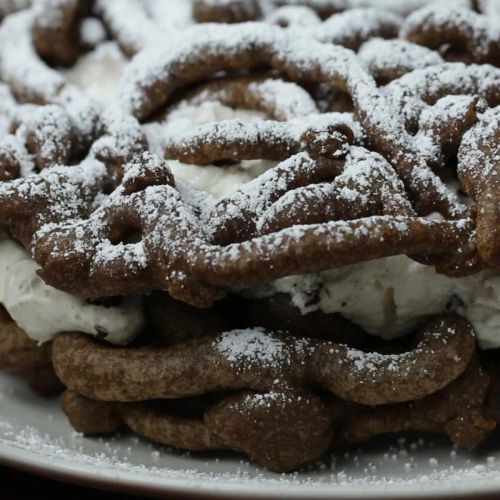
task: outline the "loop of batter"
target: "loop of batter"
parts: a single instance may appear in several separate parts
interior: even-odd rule
[[[64,393],[61,404],[75,430],[88,434],[99,434],[116,432],[125,426],[142,436],[159,443],[174,447],[196,451],[231,449],[244,452],[260,464],[276,472],[292,471],[322,455],[329,448],[332,433],[328,408],[316,395],[307,392],[294,390],[272,392],[264,394],[245,392],[225,398],[209,408],[202,417],[182,417],[156,410],[141,403],[118,404],[93,400],[69,390]]]
[[[361,46],[359,53],[360,59],[366,64],[369,71],[379,84],[385,84],[417,69],[443,63],[444,61],[438,52],[404,40],[396,39],[387,40],[379,38],[372,38]]]
[[[461,250],[470,241],[472,228],[468,220],[438,221],[411,216],[375,215],[349,221],[337,221],[286,228],[278,232],[222,247],[210,243],[214,228],[196,213],[197,209],[185,201],[175,187],[169,184],[156,184],[171,178],[168,167],[154,155],[144,154],[136,160],[155,172],[147,182],[143,170],[131,168],[130,175],[140,175],[139,191],[131,192],[121,185],[94,210],[94,205],[106,184],[107,171],[99,162],[70,168],[71,176],[64,167],[43,170],[41,174],[3,184],[0,188],[0,221],[9,225],[18,239],[34,250],[35,258],[41,267],[40,274],[49,284],[69,292],[91,297],[142,293],[156,289],[166,289],[176,298],[193,304],[208,305],[223,294],[225,287],[239,287],[266,282],[285,275],[311,272],[375,258],[403,253],[428,255]],[[249,203],[250,210],[266,209],[279,191],[270,198],[265,189]],[[225,219],[238,221],[238,214]],[[80,201],[75,200],[75,188],[80,195]],[[71,270],[72,279],[68,280],[67,270]]]
[[[498,19],[474,12],[465,8],[449,6],[429,6],[416,11],[408,17],[402,29],[402,35],[410,41],[434,49],[439,49],[448,44],[454,49],[465,51],[471,62],[500,66],[500,42],[498,28]]]
[[[316,104],[309,93],[300,85],[277,78],[273,78],[262,76],[237,76],[216,79],[203,84],[183,96],[182,100],[178,106],[197,105],[212,101],[217,101],[231,108],[256,110],[264,113],[270,118],[277,121],[285,121],[297,118],[303,118],[319,112]]]
[[[464,65],[434,66],[413,72],[393,82],[387,92],[381,92],[366,70],[350,51],[337,46],[321,44],[292,35],[285,30],[256,24],[246,24],[239,26],[206,26],[199,30],[196,37],[182,41],[177,49],[172,51],[150,51],[138,56],[129,67],[122,89],[123,105],[142,121],[164,105],[175,91],[189,84],[195,83],[222,70],[231,71],[245,70],[260,64],[270,66],[292,80],[327,84],[340,92],[349,94],[353,102],[355,113],[367,135],[369,144],[386,157],[395,168],[416,204],[417,213],[424,215],[437,210],[446,217],[459,218],[466,214],[466,208],[431,169],[440,159],[439,143],[429,150],[424,133],[414,137],[408,129],[405,105],[414,113],[420,113],[423,108],[419,101],[427,101],[426,88],[436,91],[435,100],[450,93],[477,93],[490,103],[498,99],[498,73],[487,68],[467,67],[464,80]],[[234,141],[224,132],[213,137],[223,141],[211,147],[223,151],[223,159],[232,158],[241,144],[241,135],[236,134],[238,140]],[[204,155],[209,153],[203,148],[201,140],[186,142],[186,147],[198,148]],[[436,81],[424,86],[430,78]],[[221,157],[216,155],[212,158],[216,160]],[[253,133],[254,140],[259,134]],[[213,131],[213,126],[205,130]]]
[[[148,11],[146,4],[140,0],[95,0],[95,5],[94,9],[97,15],[102,19],[121,49],[128,57],[132,57],[137,53],[152,45],[158,44],[167,45],[171,42],[170,36],[173,34],[168,32],[168,30],[162,30],[160,25],[156,23]]]
[[[500,216],[498,208],[500,201],[500,173],[498,160],[500,156],[500,105],[485,112],[481,117],[478,123],[465,134],[459,150],[458,159],[458,173],[460,181],[469,195],[476,203],[475,208],[477,239],[477,248],[483,260],[492,267],[496,268],[500,267]]]
[[[71,390],[66,391],[62,398],[62,406],[74,428],[86,434],[114,433],[124,426],[153,441],[179,448],[197,451],[229,449],[242,451],[260,464],[276,472],[291,471],[322,456],[328,449],[343,446],[347,443],[360,442],[376,435],[403,430],[416,430],[445,433],[458,445],[472,448],[482,442],[495,427],[497,422],[484,416],[487,395],[490,385],[490,380],[475,357],[461,376],[440,391],[415,401],[373,407],[349,403],[335,398],[325,401],[310,391],[289,388],[275,389],[262,393],[244,391],[234,395],[221,397],[219,401],[206,407],[199,416],[184,416],[156,409],[146,403],[127,403],[105,402],[87,398]]]
[[[415,401],[375,407],[365,409],[361,407],[350,411],[352,416],[340,424],[336,437],[339,444],[361,442],[377,435],[407,430],[446,433],[455,444],[468,448],[473,448],[483,441],[496,426],[495,421],[486,416],[487,397],[490,386],[490,379],[475,357],[462,375],[439,392]]]
[[[415,215],[405,191],[404,186],[390,165],[379,155],[369,152],[363,148],[351,148],[342,169],[331,183],[314,184],[303,187],[290,188],[271,206],[263,212],[256,225],[262,234],[268,234],[294,225],[322,223],[333,220],[351,220],[376,215]]]
[[[54,66],[71,66],[85,50],[85,45],[81,39],[80,30],[80,23],[84,16],[89,15],[92,2],[77,0],[64,0],[56,2],[40,2],[35,4],[35,19],[32,30],[33,42],[37,52],[42,58]]]
[[[390,355],[371,354],[341,346],[323,345],[316,350],[312,364],[315,381],[328,388],[336,395],[344,399],[367,405],[384,404],[419,399],[445,387],[462,373],[475,351],[474,333],[470,325],[464,319],[447,317],[430,320],[416,339],[415,347],[407,353]],[[430,391],[427,384],[433,387]]]
[[[367,353],[327,341],[274,335],[261,329],[229,331],[213,337],[203,337],[165,348],[146,347],[141,349],[116,348],[100,345],[82,334],[64,334],[57,337],[53,344],[53,364],[58,376],[68,388],[93,399],[113,401],[142,401],[151,399],[185,397],[230,389],[265,391],[286,386],[302,387],[312,384],[319,384],[344,399],[364,404],[384,404],[417,399],[440,390],[462,373],[475,351],[474,335],[469,323],[458,317],[448,316],[430,320],[416,340],[415,347],[407,353],[395,355]]]

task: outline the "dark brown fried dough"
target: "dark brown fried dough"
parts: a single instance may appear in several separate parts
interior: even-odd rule
[[[192,276],[203,282],[218,287],[245,287],[265,283],[281,277],[319,271],[397,254],[418,254],[423,253],[438,254],[457,247],[457,243],[469,240],[471,227],[467,221],[436,221],[412,217],[373,216],[352,221],[337,221],[306,226],[297,226],[241,243],[207,249],[207,253],[198,255],[192,270]],[[236,254],[240,257],[236,262],[232,256]]]
[[[212,335],[227,329],[227,321],[225,317],[217,312],[214,307],[207,309],[199,309],[179,301],[174,300],[164,292],[156,292],[146,298],[146,305],[149,319],[156,336],[168,344],[175,344],[192,339],[208,335]]]
[[[18,373],[27,383],[32,391],[36,394],[41,397],[47,398],[55,396],[61,393],[64,389],[64,387],[59,380],[56,375],[51,364],[44,365],[46,366],[34,368],[24,371]]]
[[[213,124],[202,125],[193,130],[191,134],[184,134],[180,137],[168,137],[164,144],[164,156],[168,159],[175,159],[185,163],[194,164],[213,164],[250,159],[264,159],[280,161],[284,160],[300,151],[302,143],[288,132],[289,128],[286,123],[278,122],[253,122],[249,124],[234,119]]]
[[[449,218],[460,218],[466,214],[466,208],[447,188],[431,168],[440,158],[439,143],[434,148],[436,159],[432,157],[421,133],[415,137],[408,130],[401,107],[412,102],[402,85],[419,84],[413,91],[416,99],[426,100],[425,87],[420,85],[422,78],[431,78],[431,73],[408,82],[396,80],[388,93],[381,93],[365,69],[350,51],[338,46],[318,44],[312,40],[306,53],[303,39],[293,37],[287,31],[269,26],[245,24],[237,27],[224,25],[201,30],[195,41],[187,40],[175,51],[160,53],[154,58],[138,57],[130,66],[123,90],[123,105],[142,121],[164,105],[176,90],[211,76],[222,70],[231,71],[245,70],[264,63],[294,81],[328,84],[336,90],[350,95],[356,114],[367,134],[370,145],[383,154],[392,163],[415,202],[417,213],[425,215],[436,210]],[[437,71],[437,65],[431,67],[435,81],[429,88],[440,94],[435,96],[435,100],[450,93],[456,93],[452,86],[460,87],[462,92],[469,92],[469,86],[480,89],[480,95],[490,102],[498,99],[498,72],[472,67],[467,68],[467,79],[463,80],[458,73],[463,67],[454,65]],[[237,148],[242,142],[241,137],[234,141],[224,133],[225,137],[213,148],[224,152],[224,159],[238,157]],[[206,138],[206,133],[200,135],[200,140],[186,142],[189,147],[198,148],[207,156],[209,146],[204,146],[201,137]],[[416,112],[421,111],[421,107],[414,106]]]
[[[142,436],[159,443],[195,451],[230,449],[244,452],[259,463],[274,471],[281,472],[291,471],[321,456],[329,447],[332,433],[328,408],[316,395],[294,390],[258,394],[246,392],[225,398],[208,409],[202,418],[180,417],[153,409],[142,403],[114,403],[95,401],[68,390],[64,394],[61,401],[64,410],[75,429],[86,434],[99,434],[115,432],[124,425]]]
[[[308,92],[298,84],[264,76],[239,76],[216,79],[200,85],[182,97],[181,105],[191,104],[195,105],[214,100],[233,108],[249,109],[263,112],[270,118],[277,121],[284,121],[294,118],[299,118],[318,113],[318,107]]]
[[[43,164],[42,168],[68,159],[68,151],[71,151],[71,161],[78,161],[84,156],[95,137],[98,118],[100,111],[99,107],[93,100],[74,85],[60,72],[50,67],[39,55],[33,41],[33,27],[37,20],[41,23],[46,22],[49,30],[52,21],[57,22],[57,17],[45,16],[38,11],[47,3],[40,2],[32,8],[25,10],[8,17],[4,22],[0,31],[0,72],[2,80],[8,84],[12,93],[20,102],[41,105],[54,105],[58,107],[57,114],[60,120],[53,121],[55,108],[49,108],[50,113],[41,108],[35,113],[35,107],[27,108],[26,112],[16,113],[15,126],[24,123],[31,133],[30,143],[39,163]],[[49,2],[48,8],[57,10],[73,3],[73,0],[64,0],[60,2]],[[67,50],[57,44],[51,47],[54,52]],[[61,130],[49,130],[56,124],[61,126]]]
[[[473,448],[486,438],[495,427],[495,422],[490,418],[486,416],[485,402],[490,383],[489,377],[475,358],[463,374],[443,390],[419,400],[400,404],[375,407],[371,409],[361,410],[341,426],[336,437],[338,444],[364,441],[376,435],[406,430],[413,430],[446,433],[454,443],[467,448]]]
[[[38,106],[26,105],[22,108],[19,119],[13,126],[18,134],[24,137],[27,152],[32,155],[36,167],[40,170],[57,165],[66,165],[79,154],[75,135],[76,133],[69,115],[62,107],[55,105]]]
[[[50,363],[51,359],[51,347],[50,343],[40,345],[35,341],[29,338],[23,330],[19,328],[2,307],[0,307],[0,370],[19,371],[41,368]]]
[[[126,426],[137,433],[152,440],[163,444],[191,450],[201,451],[211,449],[225,449],[224,444],[209,432],[201,419],[181,417],[158,411],[144,404],[129,403],[125,404],[120,404],[98,401],[87,398],[68,389],[61,398],[61,404],[73,427],[79,432],[89,435],[113,433]]]
[[[439,49],[447,45],[466,53],[473,63],[500,65],[500,39],[498,35],[498,20],[494,17],[489,17],[464,8],[452,6],[432,6],[418,10],[409,16],[402,29],[402,35],[412,42],[434,49]]]
[[[33,25],[33,42],[40,56],[53,66],[71,66],[85,50],[85,46],[82,42],[80,34],[80,23],[83,17],[91,12],[93,0],[64,0],[56,2],[43,2]]]
[[[260,464],[275,472],[289,472],[320,457],[331,447],[335,448],[350,443],[364,441],[375,435],[404,430],[415,430],[445,433],[458,445],[471,448],[482,442],[497,424],[484,416],[484,404],[490,381],[475,357],[463,374],[440,391],[416,401],[374,407],[354,404],[331,398],[327,401],[308,391],[293,389],[272,390],[264,393],[243,392],[223,398],[205,410],[202,417],[188,417],[157,410],[144,403],[120,403],[95,401],[69,390],[63,395],[62,406],[75,429],[86,434],[98,434],[116,432],[124,425],[144,437],[163,444],[196,451],[230,449],[244,452]]]
[[[330,43],[343,46],[352,50],[357,51],[364,42],[373,38],[378,38],[387,39],[396,38],[402,23],[402,19],[398,16],[383,9],[371,8],[355,8],[332,16],[327,19],[317,28],[314,27],[311,35],[315,38],[324,43]]]
[[[3,182],[13,180],[21,176],[24,165],[26,171],[27,165],[32,171],[33,165],[27,151],[20,141],[12,135],[5,135],[0,141],[0,181]]]
[[[322,56],[311,51],[309,64],[305,64],[301,57],[303,40],[296,40],[284,30],[270,26],[255,23],[241,26],[231,26],[201,27],[195,42],[191,40],[183,40],[179,49],[168,54],[159,54],[155,77],[146,79],[136,77],[125,81],[123,103],[140,121],[145,120],[166,103],[175,91],[214,75],[223,70],[246,70],[261,64],[269,64],[275,69],[294,81],[311,81],[328,83],[339,90],[348,91],[353,94],[356,102],[360,96],[357,90],[370,84],[370,79],[355,61],[353,53],[341,47],[330,46],[326,49],[331,56],[331,63],[323,68],[318,59]],[[136,60],[129,72],[135,71],[133,67],[148,63],[144,69],[148,70],[153,61],[142,61],[145,55]],[[322,47],[324,52],[325,46],[312,41],[314,48]],[[311,73],[311,67],[317,64],[315,73]],[[342,67],[333,67],[337,61]],[[189,59],[184,56],[189,51]],[[175,67],[175,72],[170,70]]]
[[[71,424],[76,431],[89,435],[98,434],[105,434],[115,432],[119,430],[121,426],[121,422],[117,411],[116,410],[116,405],[90,399],[79,395],[67,389],[61,396],[61,405]]]
[[[49,284],[74,294],[93,297],[139,294],[159,289],[167,290],[173,298],[201,307],[206,307],[224,295],[226,287],[241,287],[265,283],[286,275],[317,271],[395,254],[424,254],[455,253],[461,257],[472,239],[472,225],[468,220],[440,221],[410,216],[376,215],[348,221],[336,221],[287,228],[277,232],[222,247],[211,243],[218,226],[209,220],[199,218],[196,207],[186,202],[172,183],[172,176],[166,164],[153,155],[144,153],[125,166],[125,174],[119,187],[103,202],[99,196],[105,188],[108,174],[102,165],[96,164],[43,170],[41,174],[0,185],[0,220],[9,225],[16,238],[28,245],[34,245],[35,260],[41,265],[40,274]],[[278,196],[275,185],[247,197],[251,202],[247,208],[257,215]],[[241,219],[240,213],[228,209],[228,221]],[[318,165],[319,173],[324,168],[336,169],[335,164],[329,161]],[[393,208],[406,206],[404,200],[395,197]],[[75,203],[75,191],[80,195],[80,203]],[[129,186],[135,186],[139,191],[130,192]],[[95,199],[99,199],[100,207],[95,209]]]
[[[378,154],[369,152],[363,148],[351,148],[345,160],[343,167],[332,182],[316,184],[308,182],[306,187],[290,186],[284,194],[256,220],[261,234],[269,234],[295,225],[320,223],[336,220],[351,220],[376,215],[415,215],[407,196],[404,186],[391,166]]]
[[[125,55],[131,58],[138,52],[156,44],[168,44],[173,35],[156,21],[154,14],[155,4],[164,2],[156,2],[150,3],[139,0],[127,0],[126,9],[123,4],[123,0],[95,0],[94,11],[102,20],[114,39],[118,44]],[[174,36],[179,35],[176,31]]]
[[[209,429],[228,447],[243,451],[252,458],[269,469],[278,472],[289,472],[322,456],[329,447],[332,434],[331,421],[327,406],[319,397],[307,391],[272,391],[264,394],[242,393],[224,399],[208,410],[204,416],[204,421]]]
[[[378,38],[373,38],[362,45],[359,54],[360,59],[367,65],[369,71],[379,84],[386,84],[400,77],[405,74],[417,69],[445,62],[439,53],[428,48],[399,39],[386,40]]]
[[[279,336],[268,333],[261,329],[231,331],[212,337],[204,337],[170,347],[160,348],[147,347],[139,349],[113,348],[98,344],[84,335],[72,334],[59,335],[54,341],[53,360],[56,373],[68,388],[93,399],[117,401],[133,401],[197,395],[224,389],[246,389],[265,391],[278,387],[309,383],[316,383],[347,400],[365,404],[381,404],[416,399],[440,390],[461,374],[475,351],[473,332],[469,324],[461,318],[450,316],[431,320],[418,336],[414,349],[402,354],[366,353],[327,341]]]
[[[163,144],[165,158],[176,159],[185,163],[198,164],[217,164],[248,159],[264,159],[282,161],[302,151],[308,152],[310,156],[319,161],[329,159],[342,154],[347,145],[354,142],[354,133],[348,121],[340,118],[338,114],[322,115],[320,120],[307,120],[299,127],[296,122],[257,121],[248,123],[235,119],[202,125],[190,131],[184,130],[180,136],[174,135],[165,137]]]
[[[376,353],[368,354],[341,346],[322,345],[316,349],[312,366],[315,380],[341,398],[363,404],[370,405],[393,403],[398,401],[418,399],[445,387],[462,373],[465,368],[463,362],[459,368],[455,361],[462,356],[466,366],[475,350],[473,331],[470,325],[463,319],[454,318],[452,327],[449,319],[437,318],[429,321],[417,338],[415,347],[407,353],[385,355]],[[430,382],[435,390],[427,391],[425,380]],[[356,394],[355,400],[352,396],[353,389]],[[411,397],[405,398],[405,394],[411,394]]]
[[[334,14],[344,11],[348,6],[347,0],[273,0],[274,4],[279,7],[286,6],[304,6],[316,12],[321,19],[325,19]]]
[[[274,205],[279,200],[292,190],[333,177],[341,171],[343,162],[339,159],[329,161],[322,164],[315,161],[306,154],[298,154],[289,158],[243,186],[234,193],[224,197],[216,203],[210,214],[210,220],[214,221],[212,225],[213,242],[220,245],[225,245],[247,240],[259,234],[259,218],[264,216]]]
[[[193,5],[193,16],[196,21],[200,23],[210,23],[214,22],[221,23],[237,23],[257,20],[261,18],[262,14],[261,8],[258,0],[194,0]]]
[[[475,208],[477,239],[477,248],[483,260],[492,267],[496,268],[500,267],[500,215],[499,211],[500,195],[500,172],[498,159],[500,155],[500,105],[485,112],[481,117],[478,123],[465,134],[460,146],[458,172],[460,181],[466,191],[475,202]]]

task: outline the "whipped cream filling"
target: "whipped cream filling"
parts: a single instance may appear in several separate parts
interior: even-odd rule
[[[432,267],[421,265],[404,256],[396,256],[357,264],[312,275],[291,276],[245,292],[253,296],[263,296],[276,293],[289,294],[292,302],[304,315],[317,309],[327,313],[340,313],[369,332],[387,338],[398,337],[411,331],[429,315],[450,311],[455,311],[465,316],[474,325],[481,348],[500,348],[500,274],[488,270],[471,277],[456,279],[437,274]],[[195,189],[209,193],[217,198],[227,195],[273,166],[274,162],[260,160],[243,162],[228,167],[187,165],[170,159],[169,165],[176,179]],[[104,104],[113,98],[126,61],[114,42],[108,42],[82,57],[66,74],[75,84]],[[197,105],[179,104],[162,123],[149,124],[144,127],[152,149],[161,152],[161,142],[169,127],[183,127],[195,124],[234,118],[248,120],[263,119],[262,113],[245,110],[235,110],[217,102],[210,101]]]
[[[272,285],[272,291],[289,294],[293,304],[299,308],[303,314],[318,310],[328,313],[339,313],[362,327],[370,333],[390,339],[405,335],[411,331],[428,316],[449,311],[457,312],[467,318],[474,327],[481,348],[500,348],[500,274],[488,270],[465,278],[452,278],[436,273],[434,268],[420,264],[405,256],[394,256],[360,263],[311,275],[290,276],[275,281]]]
[[[143,325],[142,300],[135,298],[125,299],[121,305],[112,307],[88,304],[83,300],[47,285],[36,273],[37,266],[28,253],[20,245],[0,234],[0,301],[15,322],[33,339],[40,342],[50,341],[57,333],[68,331],[78,331],[103,338],[114,344],[126,344],[139,333]]]
[[[80,57],[77,63],[72,67],[62,71],[69,81],[85,91],[91,97],[103,104],[108,102],[114,98],[118,81],[125,65],[127,60],[115,42],[106,42],[98,45],[95,49]]]
[[[217,198],[223,197],[236,190],[242,185],[257,177],[277,164],[275,162],[264,160],[246,160],[234,165],[224,167],[209,165],[203,166],[187,164],[174,160],[168,160],[167,162],[176,180],[186,183],[198,190],[207,192]],[[208,101],[198,105],[180,105],[169,114],[165,122],[145,125],[144,129],[151,149],[162,157],[162,139],[168,132],[170,127],[176,129],[189,127],[193,125],[236,118],[246,121],[264,119],[265,115],[259,112],[241,109],[235,110],[216,101]]]

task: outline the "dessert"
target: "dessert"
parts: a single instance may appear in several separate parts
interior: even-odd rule
[[[75,429],[89,435],[113,433],[127,428],[154,441],[192,451],[235,449],[275,472],[292,471],[318,459],[326,453],[376,435],[410,429],[447,434],[453,443],[471,448],[484,441],[500,420],[497,391],[500,338],[500,223],[498,214],[500,143],[500,20],[492,2],[411,2],[354,0],[278,1],[185,0],[165,19],[163,2],[147,0],[108,1],[39,0],[5,16],[0,27],[1,130],[0,147],[0,304],[0,369],[18,372],[40,393],[62,392],[61,405]]]

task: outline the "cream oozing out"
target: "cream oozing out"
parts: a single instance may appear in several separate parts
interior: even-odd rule
[[[484,348],[500,348],[500,275],[491,271],[483,272],[471,277],[456,279],[437,274],[432,267],[419,264],[404,255],[356,264],[311,275],[291,276],[276,281],[267,287],[247,291],[254,296],[271,293],[284,293],[289,295],[293,304],[305,314],[318,309],[326,313],[340,313],[373,334],[391,338],[403,335],[415,328],[427,316],[451,310],[458,311],[470,320],[476,331],[480,345]],[[169,159],[169,165],[176,179],[198,190],[208,192],[217,198],[227,195],[273,166],[273,162],[256,160],[225,167],[188,165]],[[72,81],[103,104],[113,97],[126,61],[112,41],[83,56],[67,74]],[[162,124],[151,124],[144,127],[152,149],[161,149],[161,140],[170,127],[180,127],[238,117],[244,120],[262,120],[262,114],[245,110],[235,110],[215,101],[209,101],[195,105],[179,105]]]
[[[0,233],[0,302],[19,326],[33,339],[40,342],[50,341],[57,333],[68,331],[77,331],[104,338],[111,343],[126,344],[139,333],[143,325],[142,301],[137,298],[126,299],[118,306],[108,306],[88,304],[84,300],[56,289],[46,284],[36,273],[37,266],[26,251],[16,243],[4,235]]]
[[[427,316],[454,310],[466,317],[473,324],[481,348],[496,348],[500,346],[500,274],[490,271],[482,272],[466,278],[452,278],[435,273],[434,268],[420,264],[405,256],[395,256],[361,263],[315,274],[285,277],[273,283],[273,290],[290,295],[292,302],[305,314],[318,310],[328,313],[338,313],[358,324],[370,333],[387,338],[395,338],[411,332]]]

